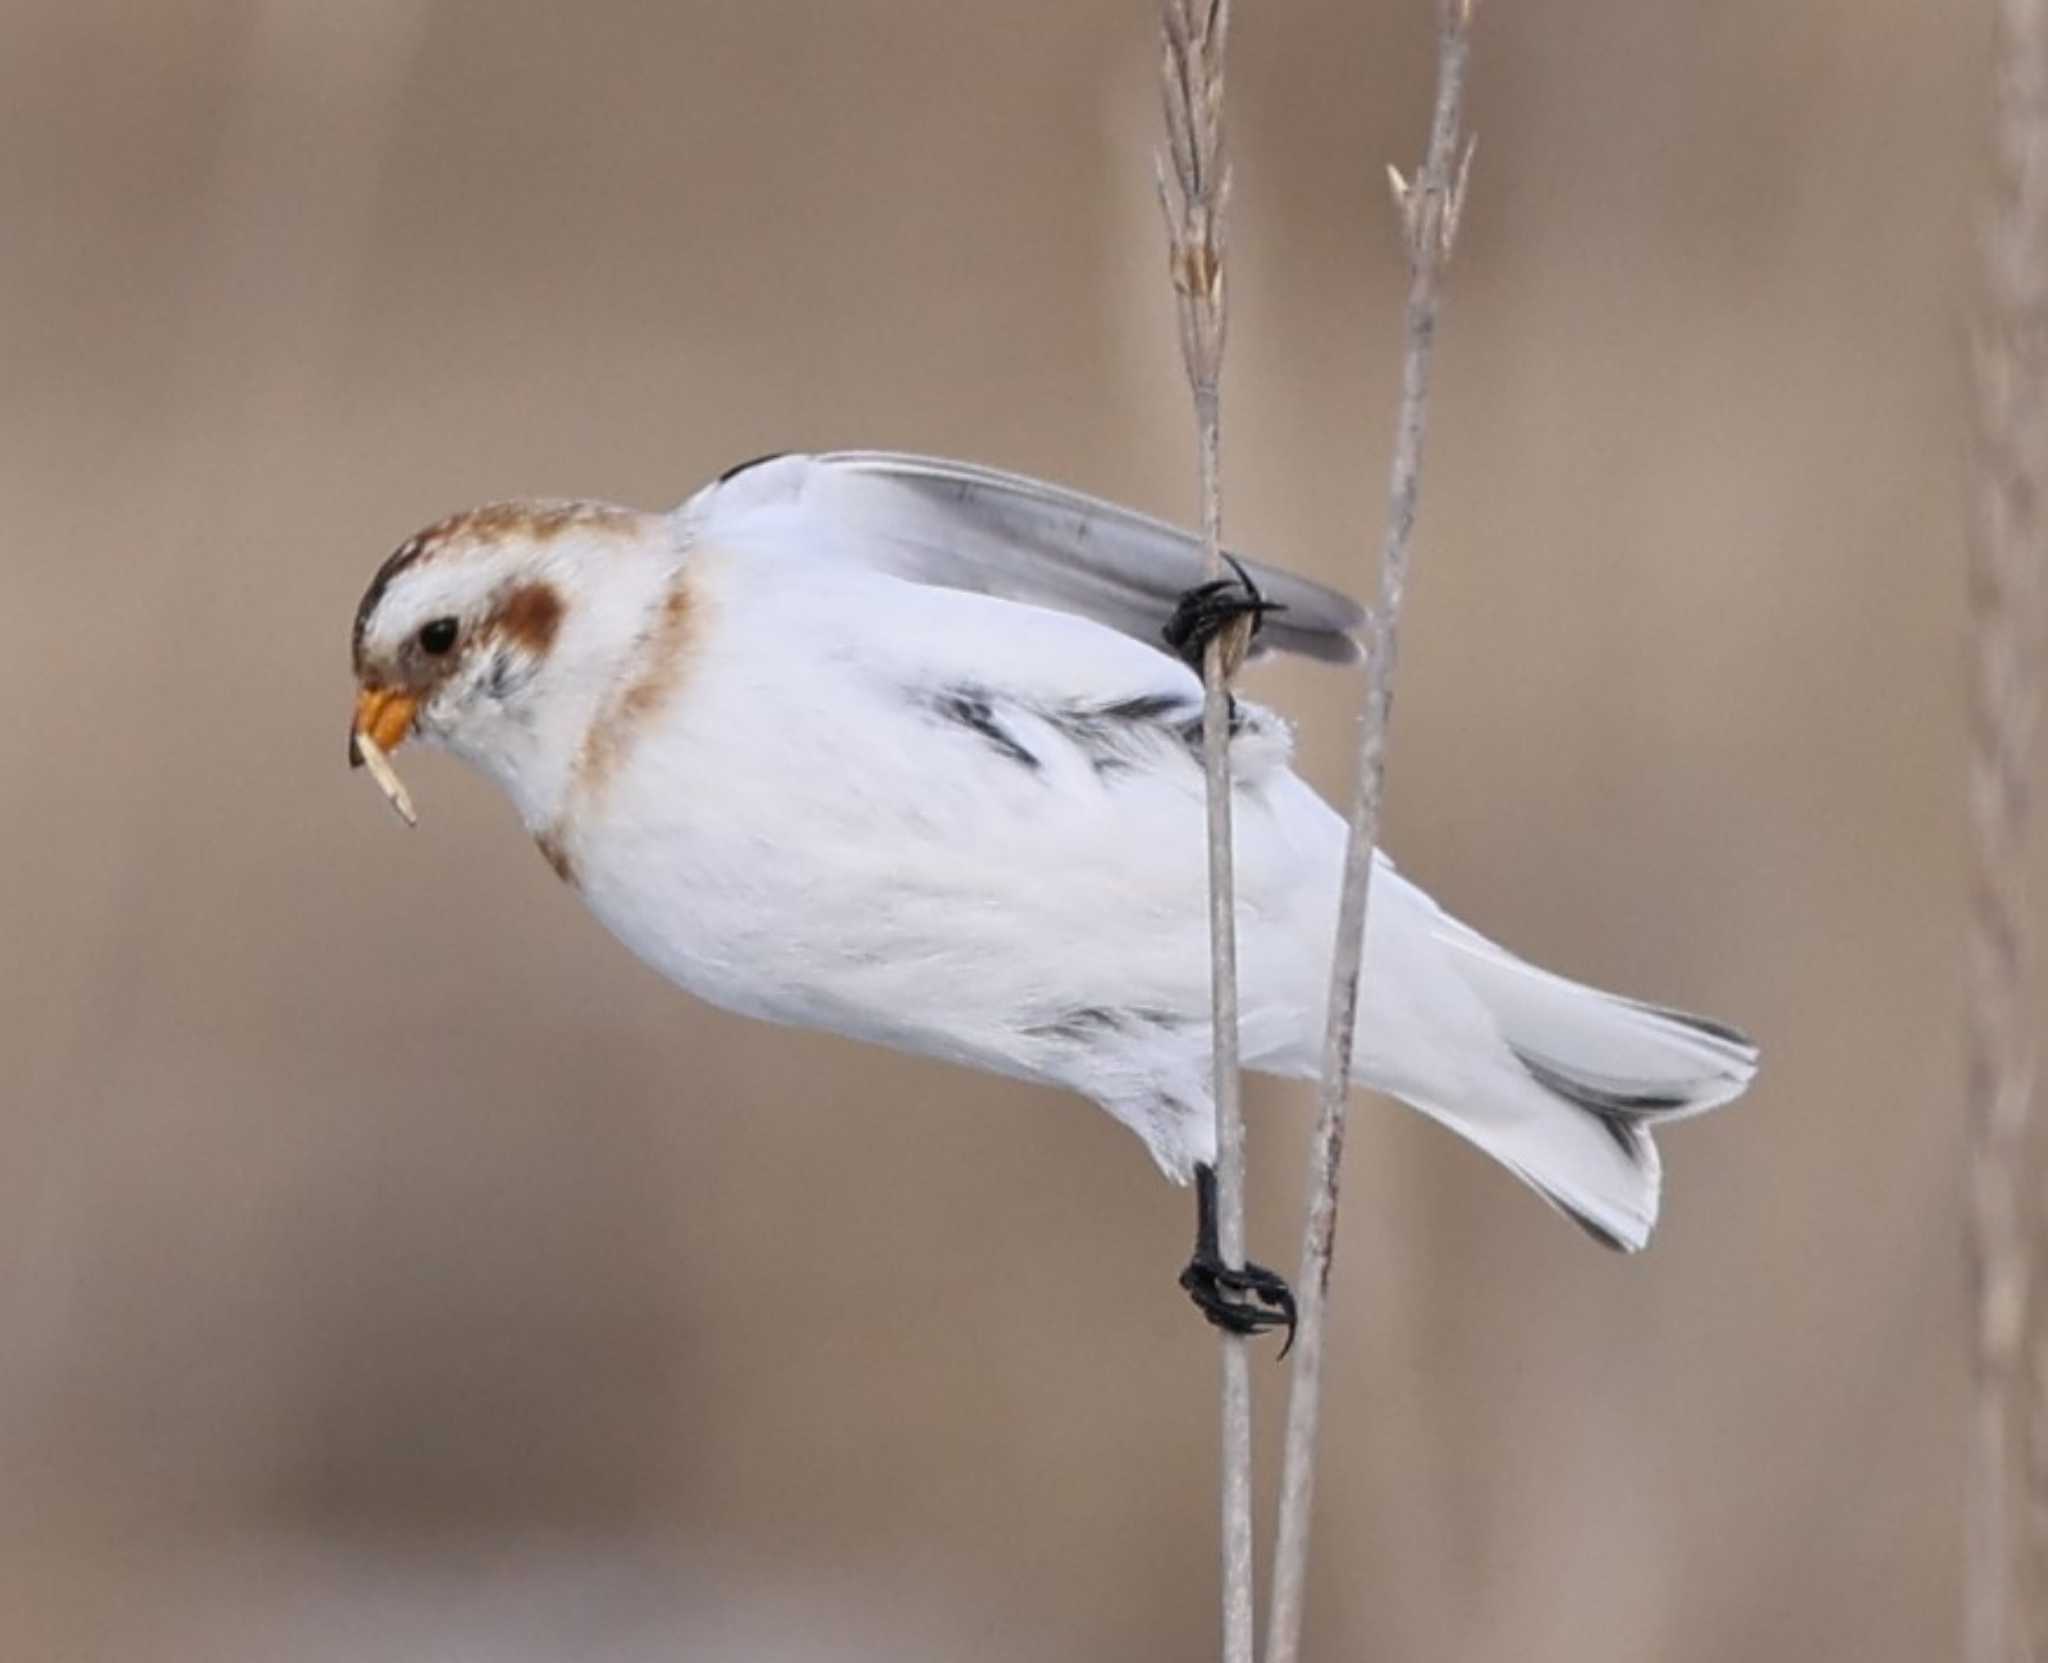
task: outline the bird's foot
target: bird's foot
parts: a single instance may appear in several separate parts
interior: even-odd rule
[[[1266,614],[1285,610],[1284,605],[1266,599],[1237,560],[1227,554],[1223,556],[1236,575],[1206,582],[1183,592],[1161,634],[1170,649],[1199,674],[1210,642],[1245,619],[1250,621],[1243,633],[1241,652],[1256,636]]]
[[[1246,1337],[1284,1326],[1287,1338],[1279,1355],[1284,1358],[1293,1343],[1296,1321],[1296,1304],[1291,1290],[1283,1277],[1253,1262],[1234,1268],[1199,1250],[1179,1276],[1179,1283],[1212,1326]]]

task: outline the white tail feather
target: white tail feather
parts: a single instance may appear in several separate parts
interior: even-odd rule
[[[1597,1239],[1628,1252],[1645,1246],[1658,1217],[1662,1164],[1650,1131],[1652,1124],[1710,1110],[1742,1094],[1757,1072],[1758,1050],[1743,1034],[1707,1020],[1623,998],[1561,977],[1522,960],[1433,907],[1429,930],[1504,1042],[1497,1064],[1447,1102],[1404,1089],[1398,1094],[1500,1160]]]
[[[1489,1010],[1507,1043],[1544,1083],[1586,1105],[1653,1121],[1704,1112],[1738,1097],[1754,1079],[1758,1049],[1741,1033],[1703,1018],[1621,997],[1572,981],[1526,962],[1441,912],[1438,939],[1453,950],[1460,973]]]
[[[1477,1113],[1451,1109],[1403,1093],[1405,1100],[1494,1157],[1601,1244],[1630,1253],[1644,1248],[1657,1221],[1661,1194],[1661,1158],[1648,1129],[1640,1124],[1608,1120],[1563,1104],[1530,1077],[1503,1074]]]

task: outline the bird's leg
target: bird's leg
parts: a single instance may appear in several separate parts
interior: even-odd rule
[[[1208,581],[1183,592],[1161,634],[1167,646],[1200,674],[1207,645],[1233,623],[1249,617],[1250,623],[1244,638],[1246,646],[1257,635],[1265,614],[1285,610],[1284,605],[1266,599],[1234,556],[1223,555],[1236,576]]]
[[[1210,1323],[1235,1334],[1249,1335],[1285,1325],[1288,1337],[1280,1355],[1284,1358],[1293,1341],[1296,1318],[1295,1300],[1285,1280],[1267,1268],[1249,1262],[1237,1269],[1224,1263],[1218,1247],[1215,1174],[1212,1166],[1199,1163],[1194,1170],[1198,1213],[1194,1253],[1178,1281]],[[1245,1302],[1243,1295],[1250,1295],[1258,1304]]]

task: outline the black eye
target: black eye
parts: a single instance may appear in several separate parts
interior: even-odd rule
[[[455,645],[458,634],[458,620],[453,617],[444,617],[428,621],[419,632],[418,639],[421,649],[429,655],[438,656],[445,654]]]

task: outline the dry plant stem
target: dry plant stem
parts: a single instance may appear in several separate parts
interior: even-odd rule
[[[1226,575],[1221,553],[1219,380],[1226,325],[1222,230],[1229,180],[1222,153],[1221,111],[1229,0],[1162,0],[1162,91],[1168,143],[1157,167],[1185,366],[1192,391],[1199,446],[1204,535],[1211,577]],[[1207,794],[1218,1242],[1222,1258],[1233,1267],[1243,1265],[1243,1151],[1229,753],[1230,677],[1247,644],[1242,630],[1225,632],[1205,654],[1203,751]],[[1222,1518],[1223,1646],[1224,1663],[1252,1663],[1254,1635],[1249,1355],[1244,1337],[1222,1334]]]
[[[1203,755],[1207,781],[1215,1096],[1218,1140],[1217,1177],[1218,1249],[1227,1265],[1241,1267],[1245,1259],[1243,1205],[1245,1159],[1239,1057],[1232,821],[1228,745],[1230,698],[1223,640],[1212,643],[1205,657]],[[1252,1497],[1252,1421],[1249,1338],[1219,1331],[1222,1348],[1222,1476],[1223,1656],[1226,1663],[1252,1663],[1255,1618]],[[1206,533],[1214,555],[1220,496],[1217,483],[1218,435],[1213,397],[1201,422]]]
[[[1472,155],[1460,126],[1474,0],[1440,0],[1438,81],[1432,126],[1424,162],[1412,186],[1390,170],[1412,274],[1406,306],[1403,371],[1376,605],[1371,616],[1359,766],[1350,816],[1323,1050],[1317,1123],[1312,1140],[1303,1251],[1295,1289],[1298,1308],[1265,1663],[1295,1663],[1300,1651],[1313,1498],[1328,1284],[1335,1234],[1355,1024],[1373,856],[1380,830],[1386,742],[1397,662],[1398,628],[1418,505],[1432,352],[1437,323],[1441,275],[1454,241]]]
[[[1970,1121],[1970,1243],[1975,1305],[1965,1630],[1968,1663],[2010,1663],[2042,1641],[2040,1613],[2032,1611],[2048,1550],[2048,1315],[2029,1287],[2042,1272],[2044,1198],[2028,1193],[2027,1155],[2035,1073],[2033,959],[2026,879],[2032,814],[2032,763],[2041,692],[2041,549],[2048,526],[2048,14],[2048,0],[2001,0],[1994,109],[1995,193],[1985,246],[1987,315],[1975,358],[1978,417],[1970,573],[1971,689],[1968,800],[1972,857],[1969,926],[1967,1084]],[[2026,1546],[2017,1541],[2021,1374],[2031,1364]]]

